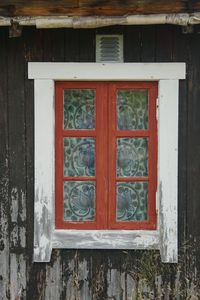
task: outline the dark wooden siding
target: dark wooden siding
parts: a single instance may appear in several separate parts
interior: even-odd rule
[[[22,37],[9,39],[7,29],[0,29],[0,218],[0,299],[55,300],[59,299],[74,300],[87,300],[172,299],[198,299],[200,270],[199,257],[200,217],[200,33],[200,28],[196,26],[194,34],[182,34],[181,28],[169,26],[118,27],[94,30],[37,30],[33,28],[24,28]],[[53,251],[51,262],[47,264],[43,263],[32,263],[33,235],[33,170],[34,166],[33,153],[33,122],[34,118],[33,101],[33,81],[27,79],[27,61],[93,62],[95,58],[95,32],[123,33],[125,42],[124,49],[126,62],[187,62],[187,80],[180,82],[179,150],[179,238],[180,256],[178,265],[160,264],[159,253],[153,251],[59,250]]]

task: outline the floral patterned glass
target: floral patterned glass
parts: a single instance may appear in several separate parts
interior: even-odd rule
[[[148,142],[147,138],[118,138],[117,141],[117,176],[120,177],[136,177],[147,176],[148,174]]]
[[[117,93],[117,126],[119,130],[143,130],[148,128],[148,91],[146,90],[118,90]]]
[[[71,182],[68,181],[64,182],[64,220],[69,221],[94,221],[95,219],[95,183],[91,181],[79,181]]]
[[[148,183],[146,182],[118,182],[117,185],[117,206],[116,211],[117,221],[142,221],[147,220],[147,207],[148,187]]]
[[[89,89],[65,89],[64,92],[64,129],[94,129],[95,127],[95,90]]]
[[[73,137],[67,137],[65,138],[64,139],[64,176],[94,176],[95,174],[95,138]]]

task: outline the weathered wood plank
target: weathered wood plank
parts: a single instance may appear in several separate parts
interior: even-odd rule
[[[34,160],[33,161],[34,154],[34,94],[33,92],[34,88],[34,84],[32,80],[28,80],[28,72],[27,61],[41,61],[43,56],[43,50],[41,46],[43,41],[42,32],[38,31],[33,28],[25,28],[23,31],[24,42],[25,60],[25,79],[24,83],[25,103],[25,111],[26,133],[26,184],[27,206],[27,225],[26,229],[27,235],[27,244],[28,262],[31,266],[32,262],[33,252],[33,237],[34,215]]]
[[[9,176],[9,172],[8,167],[9,163],[8,152],[8,114],[7,91],[7,42],[6,38],[7,32],[6,30],[0,30],[0,45],[1,43],[0,52],[0,70],[5,70],[2,72],[0,72],[0,299],[8,299],[9,282],[8,277],[9,279],[9,206],[8,202],[9,196],[8,197]]]
[[[8,64],[8,108],[9,112],[8,119],[9,141],[9,195],[10,217],[10,225],[9,229],[10,233],[10,294],[13,300],[20,296],[23,300],[26,296],[26,259],[25,255],[26,247],[26,185],[25,154],[25,134],[24,103],[24,52],[22,39],[10,39],[8,42],[8,53],[9,57]],[[16,69],[17,71],[17,77],[16,74]]]
[[[93,270],[92,261],[92,255],[88,255],[86,251],[81,252],[76,250],[66,250],[62,251],[61,255],[63,263],[62,266],[62,270],[63,280],[62,284],[63,288],[62,299],[76,300],[77,299],[89,300],[96,299],[92,297],[92,293],[91,278]],[[92,254],[92,251],[89,252]]]
[[[158,129],[158,194],[159,204],[158,208],[159,214],[160,248],[162,262],[177,262],[178,260],[177,252],[178,248],[177,241],[178,243],[178,230],[177,225],[178,219],[177,210],[178,188],[177,184],[178,178],[178,101],[178,80],[161,80],[159,83],[159,106]]]
[[[198,113],[200,109],[200,87],[199,83],[200,73],[200,55],[199,57],[200,39],[199,35],[197,32],[193,34],[193,36],[189,37],[189,48],[188,75],[188,119],[187,156],[187,169],[188,173],[187,182],[187,238],[188,240],[193,241],[193,259],[191,259],[190,254],[190,248],[187,252],[188,254],[187,256],[188,264],[190,264],[190,271],[193,276],[193,280],[199,282],[200,274],[200,249],[199,245],[200,237],[200,217],[199,219],[200,205],[199,197],[200,189],[199,181],[200,175],[200,161],[199,157],[200,149],[200,141],[199,137],[200,129],[200,119]]]
[[[185,12],[198,11],[200,7],[199,1],[192,1],[189,7],[185,1],[181,0],[174,0],[166,1],[162,0],[156,1],[150,0],[139,1],[129,0],[123,2],[119,0],[110,0],[102,2],[98,0],[86,0],[80,1],[74,0],[68,1],[62,0],[56,1],[46,1],[42,0],[38,1],[30,1],[28,2],[24,0],[2,0],[0,7],[0,14],[5,16],[28,15],[73,15],[114,15],[137,14],[144,13],[142,14],[159,13],[175,13],[179,12],[181,13]]]
[[[90,30],[85,29],[83,33],[82,31],[80,34],[79,43],[79,61],[82,62],[94,62],[95,60],[95,32]],[[80,45],[84,45],[84,47],[83,47]]]
[[[65,58],[65,40],[66,30],[62,29],[61,30],[52,29],[52,30],[48,31],[50,30],[43,31],[42,29],[43,39],[43,61],[48,61],[63,62]]]
[[[161,215],[161,221],[164,216],[164,224],[160,224],[161,227],[165,227],[166,222],[170,225],[170,221],[165,219],[164,215],[168,212],[174,219],[174,224],[172,227],[171,235],[174,233],[174,237],[170,241],[174,240],[175,243],[171,242],[167,245],[167,239],[169,242],[168,227],[167,231],[162,229],[163,230],[161,238],[161,253],[162,259],[164,262],[164,256],[171,256],[173,261],[173,253],[172,249],[175,249],[174,255],[174,259],[177,260],[177,221],[175,215],[177,211],[177,204],[176,191],[174,191],[174,194],[170,196],[168,195],[171,203],[170,206],[171,208],[161,207],[159,208]],[[162,62],[164,61],[168,62],[172,61],[173,55],[173,32],[171,26],[160,26],[156,28],[156,50],[155,55],[156,61]],[[159,119],[162,123],[167,113],[167,109],[169,106],[167,105],[168,99],[172,106],[177,100],[174,99],[173,104],[171,101],[171,97],[164,97],[164,99],[159,99],[160,103],[165,106],[161,106],[159,102],[159,113],[160,115],[160,111],[162,115]],[[177,129],[177,125],[175,121],[174,125],[174,129],[172,128],[166,127],[167,132],[171,132],[171,136],[176,132],[178,139]],[[167,167],[169,173],[173,172],[173,165],[177,164],[176,158],[172,166],[168,165]],[[164,197],[162,189],[162,183],[160,183],[159,191],[161,200],[163,196]],[[173,120],[175,120],[174,116],[177,111],[177,106],[172,109],[173,113]],[[163,138],[165,134],[164,132],[158,132],[159,138]],[[170,145],[174,144],[173,148],[177,148],[175,141],[171,141],[166,144],[172,143]],[[168,192],[173,191],[173,183],[172,186],[168,188]],[[166,86],[166,92],[170,94],[170,88]],[[168,160],[161,158],[161,163]],[[165,120],[162,127],[164,128],[167,121]],[[170,159],[171,162],[173,159],[173,153]],[[172,209],[172,214],[167,210]],[[168,138],[167,134],[166,137],[165,142]],[[175,176],[174,182],[177,180]],[[169,159],[170,154],[167,154]],[[165,204],[167,205],[168,199]],[[175,240],[175,235],[176,237],[176,243]],[[171,120],[170,113],[169,115]],[[172,122],[169,123],[172,125]],[[162,113],[160,110],[162,109]]]
[[[188,93],[187,80],[180,80],[179,85],[179,143],[178,172],[179,176],[178,177],[178,188],[179,186],[178,195],[178,215],[182,217],[179,219],[178,223],[179,231],[179,249],[183,248],[183,244],[187,241],[186,233],[187,221],[187,136],[188,132],[187,128],[188,124]],[[174,28],[173,61],[179,62],[177,61],[185,61],[189,67],[188,60],[188,44],[190,35],[186,34],[183,34],[181,28]]]
[[[189,52],[188,75],[188,86],[189,90],[188,113],[189,111],[188,120],[188,166],[188,198],[190,199],[190,203],[188,203],[188,232],[189,236],[196,236],[196,238],[200,238],[200,233],[198,229],[200,225],[199,218],[199,214],[200,208],[199,201],[195,201],[197,200],[200,189],[200,187],[198,179],[200,175],[200,162],[199,158],[200,142],[197,136],[199,135],[200,127],[200,119],[198,115],[200,104],[199,100],[200,94],[200,88],[199,84],[194,83],[199,82],[200,70],[200,59],[198,50],[200,46],[200,37],[198,34],[194,34],[194,36],[189,38],[189,46],[190,54]]]
[[[35,99],[34,103],[35,107],[35,184],[34,217],[34,261],[50,261],[51,251],[52,251],[51,240],[52,230],[54,227],[54,146],[54,93],[54,84],[53,80],[35,80],[34,87],[35,85]],[[45,115],[45,123],[43,121]]]
[[[80,37],[80,30],[69,29],[66,31],[65,38],[65,61],[68,62],[74,61],[72,62],[78,62],[79,60],[80,43],[79,45]]]
[[[155,60],[156,42],[156,30],[155,26],[143,26],[141,29],[141,48],[140,52],[141,62],[154,62]]]
[[[43,300],[45,296],[46,280],[46,264],[42,263],[37,263],[29,266],[28,270],[27,287],[27,299],[36,300],[40,299]]]
[[[63,277],[62,271],[61,260],[60,251],[58,250],[54,250],[52,256],[52,262],[46,266],[46,275],[45,294],[45,300],[56,299],[60,299],[60,296],[62,292],[63,287],[62,286],[62,275]]]
[[[52,244],[53,248],[66,248],[95,249],[155,249],[159,249],[159,237],[158,232],[154,231],[143,231],[119,230],[86,230],[82,231],[78,230],[54,230],[52,237]]]
[[[125,44],[124,51],[124,61],[127,62],[140,62],[140,56],[141,38],[141,28],[138,26],[129,26],[124,28],[124,46]],[[132,42],[130,44],[129,42],[130,38]]]
[[[173,57],[173,51],[172,53],[173,45],[173,35],[172,26],[168,25],[170,26],[157,26],[156,29],[156,50],[155,57],[157,62],[171,62]]]
[[[25,192],[26,188],[25,181],[25,131],[24,108],[24,92],[23,88],[24,74],[23,48],[20,40],[9,40],[8,49],[9,56],[8,65],[8,91],[9,127],[9,160],[10,174],[9,172],[10,180],[9,195],[10,199],[11,235],[12,237],[12,230],[19,231],[26,226],[26,213]],[[17,234],[16,240],[11,238],[11,248],[20,247],[18,248],[24,249],[23,240],[20,239],[20,231]],[[18,76],[15,75],[16,68],[18,71]]]
[[[26,229],[27,235],[27,245],[26,250],[28,267],[27,268],[27,284],[29,287],[27,293],[27,299],[31,299],[36,300],[41,299],[44,295],[45,288],[46,284],[45,282],[46,276],[46,265],[37,263],[38,264],[33,264],[33,252],[34,248],[33,244],[34,222],[34,184],[33,180],[34,176],[34,127],[34,97],[33,93],[34,87],[33,81],[28,80],[28,72],[27,61],[43,61],[43,32],[37,30],[33,28],[24,28],[23,33],[24,41],[25,57],[25,81],[24,85],[25,99],[25,110],[26,132],[26,182],[27,204],[27,225]]]
[[[121,272],[117,269],[111,268],[113,269],[108,270],[107,277],[108,286],[107,289],[107,294],[110,300],[111,299],[117,299],[115,300],[127,299],[127,297],[125,297],[125,282],[124,278],[125,274],[121,274]]]
[[[52,299],[60,299],[63,292],[63,284],[62,277],[63,279],[62,263],[61,250],[53,250],[51,260],[51,262],[44,267],[46,267],[45,286],[44,285],[45,291],[45,300]],[[66,33],[65,30],[58,30],[60,31],[55,30],[49,31],[47,30],[42,32],[43,36],[43,61],[64,61],[65,55],[65,37]]]
[[[26,272],[26,261],[23,254],[10,253],[10,298],[11,300],[26,299],[26,287],[27,283]]]

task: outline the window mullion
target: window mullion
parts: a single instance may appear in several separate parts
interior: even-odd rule
[[[108,176],[107,178],[108,170],[107,162],[108,160],[107,146],[108,136],[108,122],[107,115],[108,111],[107,106],[107,85],[104,83],[98,83],[97,104],[97,119],[96,126],[97,126],[96,130],[97,134],[96,139],[96,179],[97,201],[96,205],[97,205],[96,209],[97,217],[97,229],[103,229],[107,228],[107,214],[108,192]]]

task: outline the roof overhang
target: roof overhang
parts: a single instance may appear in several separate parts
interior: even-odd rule
[[[33,0],[29,1],[25,0],[0,0],[0,16],[8,17],[25,16],[95,16],[116,16],[148,14],[166,14],[189,13],[200,12],[200,0],[155,0],[128,0],[124,1],[118,0],[106,0],[108,1],[100,0]]]

